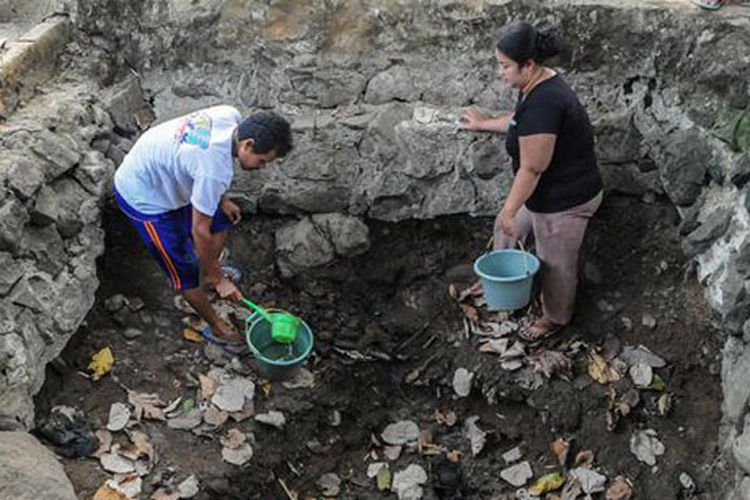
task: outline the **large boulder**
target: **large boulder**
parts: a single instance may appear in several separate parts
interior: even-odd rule
[[[26,432],[12,431],[0,432],[0,498],[18,500],[76,500],[76,495],[72,485],[54,454],[38,442],[36,438]]]

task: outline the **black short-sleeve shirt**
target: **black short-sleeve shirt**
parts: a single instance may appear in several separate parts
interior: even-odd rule
[[[520,165],[519,137],[543,133],[551,133],[557,136],[551,163],[541,176],[538,185],[525,204],[530,211],[546,213],[563,211],[591,200],[603,187],[595,156],[593,131],[587,112],[575,94],[561,76],[556,75],[535,86],[523,100],[520,96],[506,136],[506,149],[513,161],[513,172],[516,173]]]

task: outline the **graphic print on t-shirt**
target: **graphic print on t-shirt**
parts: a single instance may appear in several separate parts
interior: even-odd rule
[[[211,118],[202,112],[196,112],[187,117],[180,126],[177,139],[179,144],[188,144],[195,145],[205,150],[209,148],[210,139],[212,124]]]

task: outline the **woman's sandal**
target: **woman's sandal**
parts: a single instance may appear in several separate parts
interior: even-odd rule
[[[517,334],[521,339],[531,343],[543,340],[553,335],[562,329],[564,325],[555,324],[547,320],[543,317],[538,317],[529,324],[521,328]]]

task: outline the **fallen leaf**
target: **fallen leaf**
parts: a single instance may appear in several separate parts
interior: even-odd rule
[[[98,380],[107,373],[111,371],[113,365],[115,360],[112,352],[109,347],[104,347],[92,356],[91,362],[88,366],[89,371],[92,371],[92,380]]]
[[[553,453],[556,457],[561,467],[565,467],[565,466],[570,448],[570,443],[562,438],[559,438],[549,445]]]
[[[128,395],[128,400],[135,408],[133,415],[136,420],[140,421],[142,418],[162,421],[166,420],[165,412],[166,404],[161,400],[157,394],[153,393],[149,394],[145,393],[139,393],[126,388]]]
[[[592,351],[589,354],[588,373],[593,379],[602,384],[606,384],[619,381],[621,377],[617,370],[612,367],[609,361],[602,356]]]
[[[99,447],[91,456],[98,458],[104,454],[110,451],[113,439],[112,435],[109,431],[105,430],[97,430],[95,434],[100,443]]]
[[[325,495],[330,497],[338,495],[340,491],[341,480],[337,474],[331,473],[327,473],[320,477],[316,483],[323,493]]]
[[[576,455],[575,464],[576,467],[582,467],[589,468],[593,465],[595,457],[593,450],[582,450]]]
[[[657,407],[660,415],[664,416],[668,415],[671,410],[672,406],[672,398],[671,394],[665,393],[659,397],[657,403]]]
[[[662,377],[658,374],[654,372],[651,383],[648,387],[648,389],[659,391],[664,391],[666,388],[666,384]]]
[[[116,475],[114,479],[108,481],[108,485],[124,495],[127,499],[136,498],[140,496],[142,489],[142,478],[136,473],[120,476]]]
[[[191,328],[184,328],[182,333],[184,338],[192,342],[201,343],[205,342],[205,338],[199,333]]]
[[[149,436],[142,432],[138,431],[132,431],[130,438],[133,443],[127,443],[120,447],[119,454],[132,460],[136,460],[139,458],[144,457],[148,458],[149,463],[153,463],[155,458],[155,451],[153,445],[151,444]]]
[[[453,411],[448,411],[447,413],[443,413],[437,409],[435,411],[435,416],[436,422],[440,425],[445,425],[449,427],[454,426],[457,422],[457,414]]]
[[[221,426],[225,423],[228,418],[228,413],[215,407],[216,406],[210,406],[205,412],[203,416],[203,420],[207,423],[215,427]]]
[[[617,476],[606,492],[605,496],[606,500],[630,500],[633,494],[632,487],[632,483],[626,478],[622,476]]]
[[[253,449],[248,443],[244,443],[236,448],[230,448],[226,447],[222,448],[222,459],[228,463],[239,466],[243,465],[253,457]]]
[[[95,493],[93,500],[128,500],[125,495],[112,488],[106,483],[99,487],[99,488]]]
[[[379,491],[385,491],[390,489],[391,485],[391,473],[387,465],[380,468],[376,477],[377,486]]]
[[[480,321],[479,315],[477,309],[470,305],[466,304],[459,304],[462,310],[464,315],[471,321],[475,323],[479,323]]]
[[[433,446],[432,441],[432,433],[428,430],[421,430],[417,442],[417,448],[419,453],[423,454],[428,447]]]
[[[180,500],[180,495],[179,491],[169,492],[170,490],[164,488],[160,488],[155,491],[151,497],[152,500]]]
[[[218,386],[218,382],[212,377],[202,374],[198,375],[200,384],[201,398],[204,401],[209,400],[215,393]]]
[[[393,461],[397,460],[400,456],[402,451],[402,445],[394,445],[392,446],[386,446],[382,449],[385,455],[389,460]]]
[[[227,431],[226,435],[220,438],[220,442],[223,446],[231,449],[240,447],[246,440],[246,436],[238,429],[234,428]]]
[[[109,415],[107,426],[107,430],[114,432],[124,429],[130,418],[131,412],[128,406],[118,402],[111,405]]]
[[[542,494],[554,491],[562,487],[567,479],[559,473],[551,473],[543,476],[534,482],[528,492],[536,496],[541,496]]]
[[[459,451],[457,450],[453,450],[451,451],[446,453],[446,457],[450,462],[455,463],[459,463],[464,455]]]
[[[260,386],[265,396],[267,397],[270,395],[272,388],[272,384],[269,380],[265,382],[261,383]]]
[[[535,371],[544,374],[547,378],[551,378],[556,375],[565,380],[570,381],[572,377],[572,360],[563,353],[545,349],[527,357],[526,360]]]

